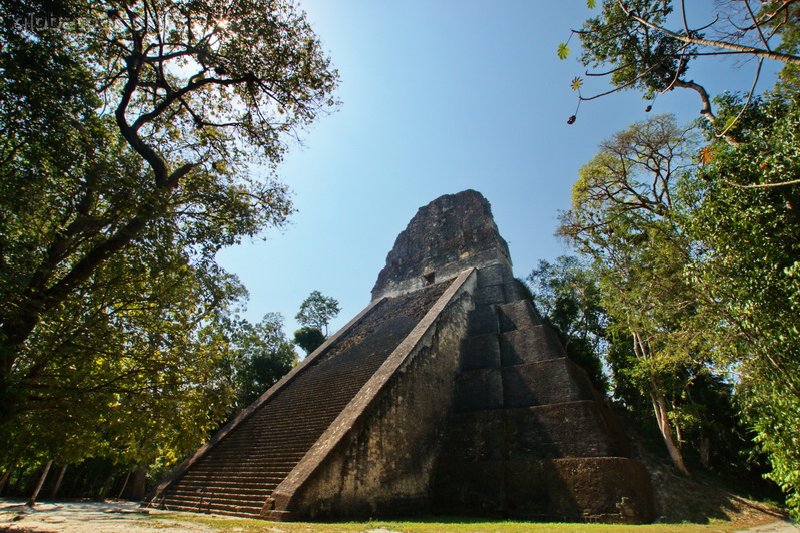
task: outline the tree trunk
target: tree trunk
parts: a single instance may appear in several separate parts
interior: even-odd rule
[[[122,497],[127,486],[129,480],[131,476],[131,472],[129,470],[128,472],[125,479],[121,489],[118,494],[117,499],[122,499]]]
[[[105,481],[103,485],[99,494],[99,500],[105,500],[111,488],[112,483],[113,479],[113,470],[108,476]]]
[[[668,417],[668,413],[665,399],[658,389],[654,386],[651,392],[651,398],[658,425],[669,454],[673,464],[680,473],[686,476],[691,476],[685,465],[681,452],[674,439]]]
[[[710,457],[710,453],[711,443],[710,439],[705,435],[701,435],[699,439],[699,454],[701,463],[704,468],[708,470],[711,468]]]
[[[146,479],[147,469],[145,466],[141,466],[134,472],[133,483],[129,498],[134,501],[140,501],[144,500],[146,491]]]
[[[9,483],[11,475],[13,471],[16,466],[16,460],[14,460],[5,471],[3,475],[0,479],[0,496],[4,492]]]
[[[38,481],[29,499],[26,504],[27,506],[32,507],[34,506],[38,497],[40,491],[45,481],[53,462],[51,459],[46,464]]]
[[[650,377],[650,395],[656,419],[664,441],[673,464],[680,473],[686,476],[691,476],[685,465],[680,449],[676,444],[670,424],[666,402],[658,382],[654,376]],[[636,356],[642,359],[650,359],[652,356],[648,343],[647,347],[638,333],[633,332],[634,350]]]
[[[51,499],[55,499],[59,491],[67,469],[67,465],[66,464],[62,466],[54,487],[51,493]]]

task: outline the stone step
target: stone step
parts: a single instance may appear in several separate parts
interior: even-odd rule
[[[501,366],[501,358],[498,337],[496,333],[483,334],[466,337],[462,342],[460,352],[460,369],[464,371],[483,368],[497,368]]]
[[[262,506],[235,505],[225,504],[218,504],[211,502],[204,502],[190,503],[166,500],[162,505],[162,509],[177,511],[212,514],[217,514],[235,516],[251,517],[255,518],[259,516]]]
[[[480,305],[468,313],[467,320],[467,334],[468,336],[498,333],[499,330],[497,314],[493,306],[487,305]]]
[[[226,470],[234,468],[238,465],[245,469],[249,466],[256,466],[259,468],[279,468],[292,467],[298,463],[303,455],[295,459],[288,460],[284,459],[275,459],[268,456],[261,456],[260,458],[243,460],[237,461],[237,458],[233,457],[222,458],[220,459],[214,458],[197,465],[196,468],[203,470],[218,470],[221,468]]]
[[[209,470],[190,476],[188,474],[181,478],[181,482],[204,482],[211,479],[227,479],[253,483],[257,482],[259,483],[271,478],[284,477],[292,470],[288,469],[280,470],[272,469],[251,469],[253,470],[225,471],[215,471]]]
[[[179,494],[185,496],[195,496],[199,494],[218,493],[231,495],[236,494],[246,496],[253,494],[258,494],[263,496],[267,496],[278,486],[279,482],[271,482],[267,483],[260,483],[257,485],[239,485],[237,484],[223,485],[216,483],[208,483],[200,485],[183,484],[175,488],[170,494]]]
[[[246,481],[230,479],[219,480],[195,481],[194,482],[187,480],[176,489],[176,491],[186,490],[192,492],[199,490],[219,490],[246,493],[253,491],[267,490],[267,487],[276,486],[286,477],[273,477],[266,478],[262,481]]]
[[[543,324],[541,318],[530,302],[526,300],[520,300],[512,303],[497,306],[499,331],[502,333],[524,328],[530,326],[538,326]]]
[[[379,304],[339,340],[297,374],[230,432],[167,488],[167,504],[196,511],[202,497],[198,493],[207,494],[211,501],[201,505],[200,511],[244,516],[259,515],[262,506],[248,507],[234,504],[257,499],[264,503],[268,494],[287,476],[396,347],[408,334],[445,290],[447,283],[427,290],[383,301]]]
[[[242,453],[256,453],[260,455],[264,455],[268,454],[272,456],[283,457],[293,457],[299,454],[304,454],[315,439],[305,439],[304,441],[296,442],[271,442],[257,448],[239,447],[216,451],[209,453],[206,457],[210,459],[216,457],[224,458],[225,457],[242,457]]]
[[[512,366],[526,363],[530,363],[565,357],[566,353],[556,333],[546,325],[528,325],[519,329],[502,333],[499,338],[502,361],[503,366]]]
[[[275,487],[272,487],[267,493],[261,494],[256,493],[242,494],[211,490],[200,492],[196,492],[176,491],[170,492],[168,497],[174,501],[192,502],[197,501],[203,501],[221,503],[229,503],[241,505],[254,505],[259,504],[263,505],[269,495]]]
[[[507,407],[525,407],[595,399],[595,395],[590,382],[584,371],[567,357],[546,360],[502,368],[504,404]]]
[[[257,465],[246,469],[235,470],[231,469],[203,470],[193,470],[185,474],[180,479],[184,481],[195,481],[202,482],[212,480],[224,481],[230,479],[236,479],[240,481],[253,483],[260,482],[263,478],[274,477],[281,477],[290,472],[295,467],[287,468],[262,468]]]

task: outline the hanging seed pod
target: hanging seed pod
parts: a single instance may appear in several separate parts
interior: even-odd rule
[[[567,124],[571,125],[572,124],[576,121],[576,115],[573,115],[569,117],[567,121]]]
[[[652,105],[647,105],[645,109],[645,112],[648,113],[652,110]]]

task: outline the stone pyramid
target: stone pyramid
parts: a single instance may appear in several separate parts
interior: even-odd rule
[[[324,344],[238,416],[161,483],[151,504],[162,508],[284,520],[354,519],[390,515],[466,515],[578,521],[643,522],[652,519],[652,496],[648,475],[640,463],[630,457],[629,445],[614,416],[581,369],[568,358],[555,333],[544,324],[512,272],[508,246],[497,230],[488,201],[478,192],[469,190],[439,198],[421,208],[396,241],[373,289],[371,303]]]

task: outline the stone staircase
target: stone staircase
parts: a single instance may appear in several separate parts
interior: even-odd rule
[[[286,477],[397,346],[411,331],[446,289],[446,282],[412,294],[385,299],[327,348],[297,372],[294,377],[272,395],[156,496],[153,503],[163,509],[258,517],[271,494]]]

